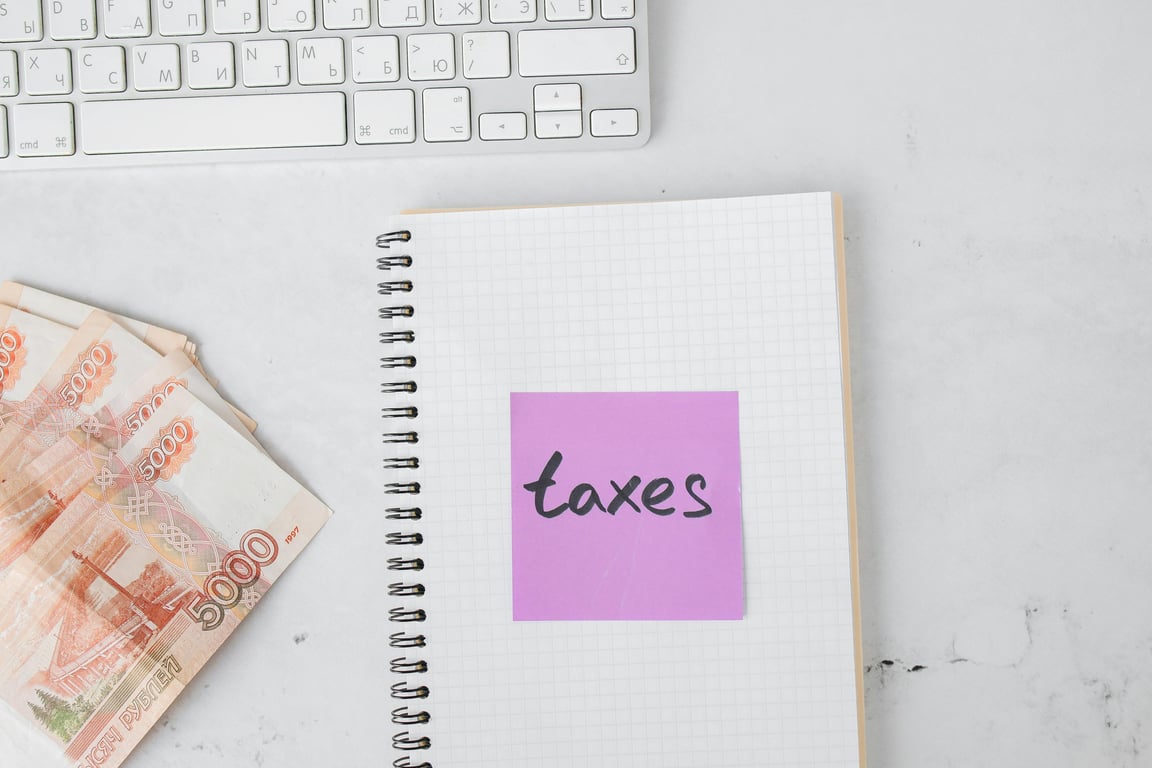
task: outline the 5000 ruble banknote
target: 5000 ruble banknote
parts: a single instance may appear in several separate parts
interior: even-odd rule
[[[76,331],[72,328],[0,303],[0,429],[4,426],[23,406],[41,380],[66,347]]]
[[[0,283],[0,304],[5,304],[73,328],[78,327],[96,308],[78,301],[13,282]],[[108,313],[117,323],[162,355],[177,350],[181,350],[194,357],[195,347],[184,334],[162,328],[121,315]]]
[[[29,550],[0,578],[0,754],[18,766],[115,768],[329,518],[330,511],[215,413],[182,388],[174,392],[106,464]]]
[[[81,325],[29,395],[10,414],[0,432],[0,482],[9,482],[33,459],[104,406],[161,359],[159,354],[101,312],[94,312]]]
[[[73,328],[78,328],[97,308],[81,302],[42,290],[12,282],[0,283],[0,304],[6,304],[48,320]],[[119,314],[105,312],[119,325],[163,356],[177,350],[185,352],[193,361],[207,380],[214,386],[218,383],[205,372],[196,356],[196,346],[186,335]],[[256,423],[246,414],[233,407],[238,418],[245,423],[249,431],[255,431]]]
[[[0,484],[0,575],[21,554],[27,550],[92,478],[106,466],[111,457],[147,423],[168,398],[179,389],[187,389],[253,446],[260,447],[243,424],[183,352],[175,351],[162,358],[97,412],[86,417],[72,430],[25,464],[17,474]]]

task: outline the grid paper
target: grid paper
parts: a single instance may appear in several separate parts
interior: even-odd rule
[[[390,222],[390,229],[411,228],[415,318],[394,325],[416,329],[416,367],[420,470],[389,476],[389,481],[419,479],[421,494],[424,572],[406,575],[427,585],[426,597],[389,599],[428,610],[428,622],[385,629],[418,628],[428,635],[429,647],[407,651],[410,658],[427,658],[431,670],[414,682],[430,686],[430,724],[407,729],[432,738],[433,748],[420,756],[439,768],[501,766],[858,766],[859,757],[833,198],[825,193],[691,202],[410,215]],[[742,622],[512,622],[509,393],[513,391],[661,391],[738,390],[747,610]]]

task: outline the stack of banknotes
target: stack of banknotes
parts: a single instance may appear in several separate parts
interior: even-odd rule
[[[0,767],[19,768],[119,766],[182,690],[331,516],[331,511],[270,460],[253,437],[254,422],[220,396],[198,362],[188,337],[18,284],[0,284]]]

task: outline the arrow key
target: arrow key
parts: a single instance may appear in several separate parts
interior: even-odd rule
[[[574,138],[582,135],[582,116],[580,111],[567,111],[563,112],[536,112],[535,117],[535,128],[536,136],[541,139]]]
[[[577,111],[581,109],[581,86],[577,84],[544,84],[534,86],[534,106],[536,112],[567,111]]]
[[[593,136],[602,137],[635,136],[638,132],[638,112],[634,109],[607,109],[603,110],[592,110],[591,115],[591,132]]]
[[[494,141],[511,140],[524,140],[527,136],[527,123],[526,114],[517,112],[510,112],[506,113],[484,113],[479,116],[479,133],[482,140]]]

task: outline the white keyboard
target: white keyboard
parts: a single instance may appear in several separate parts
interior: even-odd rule
[[[0,0],[0,170],[260,159],[383,157],[436,154],[623,148],[643,145],[651,132],[646,0]]]

